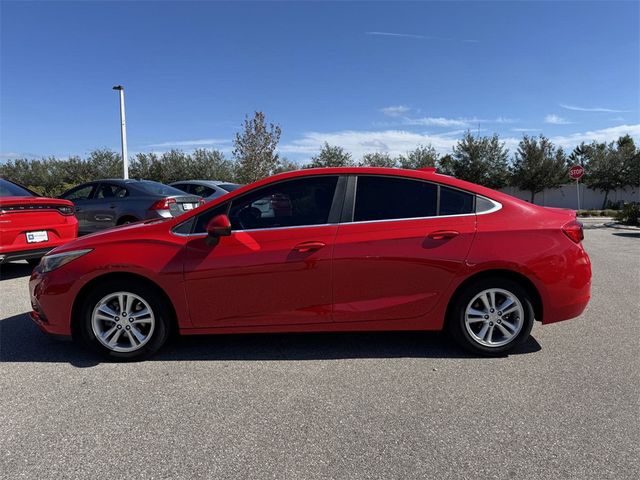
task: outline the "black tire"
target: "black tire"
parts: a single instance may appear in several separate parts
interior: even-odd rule
[[[454,340],[466,350],[488,356],[499,356],[507,353],[528,339],[534,322],[534,311],[531,299],[526,290],[518,283],[510,279],[499,277],[489,277],[479,279],[464,287],[454,298],[447,321],[447,327]],[[498,316],[498,312],[493,312],[467,327],[466,318],[466,309],[478,294],[490,289],[497,289],[505,291],[515,296],[522,306],[523,316],[519,332],[510,339],[497,330],[496,323],[500,323],[504,329],[507,320],[511,325],[517,323],[520,315],[509,314],[502,317]],[[485,336],[481,332],[485,324],[491,324],[487,328],[498,332],[503,341],[508,342],[500,345],[490,346],[480,343],[479,336]],[[496,298],[497,305],[500,298]],[[489,319],[485,318],[490,315]],[[474,334],[470,333],[470,329]]]
[[[108,280],[95,286],[89,293],[82,303],[80,310],[80,317],[78,321],[78,331],[81,341],[95,351],[111,359],[118,360],[141,360],[147,358],[159,350],[170,335],[171,325],[169,314],[171,310],[165,299],[156,289],[149,285],[133,279]],[[109,349],[97,339],[92,324],[92,317],[94,310],[102,299],[116,292],[129,292],[143,299],[149,306],[154,319],[153,330],[144,344],[135,350],[126,352]],[[120,329],[128,326],[117,317],[121,325]]]
[[[39,264],[41,259],[39,258],[30,258],[32,259],[28,259],[27,261],[30,267],[34,268]]]
[[[138,221],[138,219],[134,217],[123,217],[119,219],[116,224],[117,226],[124,225],[136,222]]]

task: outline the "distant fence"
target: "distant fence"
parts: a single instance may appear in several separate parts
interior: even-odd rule
[[[544,191],[536,194],[534,203],[538,205],[563,208],[577,209],[577,193],[575,183],[568,184],[556,189],[547,189]],[[601,209],[604,198],[604,192],[591,190],[581,183],[580,186],[580,209]],[[640,186],[635,186],[616,190],[609,192],[608,200],[612,202],[640,202]],[[507,187],[500,190],[503,192],[516,197],[529,201],[530,197],[530,192],[520,190],[515,187]]]

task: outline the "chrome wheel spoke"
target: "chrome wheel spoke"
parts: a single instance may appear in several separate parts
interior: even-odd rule
[[[512,333],[505,328],[502,324],[496,324],[497,327],[501,332],[504,336],[505,338],[513,336],[512,335]]]
[[[122,333],[122,329],[118,329],[108,342],[108,345],[112,347],[117,345],[118,340],[120,337]]]
[[[132,335],[131,330],[127,330],[126,333],[130,343],[131,347],[136,347],[140,343],[134,335]]]
[[[516,326],[505,320],[502,320],[502,325],[507,327],[510,331],[509,334],[511,334],[516,331]]]
[[[485,323],[480,330],[477,335],[479,338],[484,339],[490,327],[488,323]]]
[[[139,331],[136,327],[132,327],[130,331],[136,339],[140,342],[144,341],[145,336],[144,335],[143,333]]]
[[[469,308],[467,311],[467,316],[477,316],[484,317],[485,314],[489,312],[487,311],[481,311],[474,308]]]

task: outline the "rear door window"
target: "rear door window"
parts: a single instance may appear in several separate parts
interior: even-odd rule
[[[369,221],[428,217],[437,215],[437,185],[428,182],[403,178],[379,176],[359,176],[357,182],[354,215],[354,221]]]

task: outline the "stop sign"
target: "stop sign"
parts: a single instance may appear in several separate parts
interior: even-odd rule
[[[581,165],[576,165],[569,168],[569,177],[574,180],[579,180],[584,174],[584,169]]]

